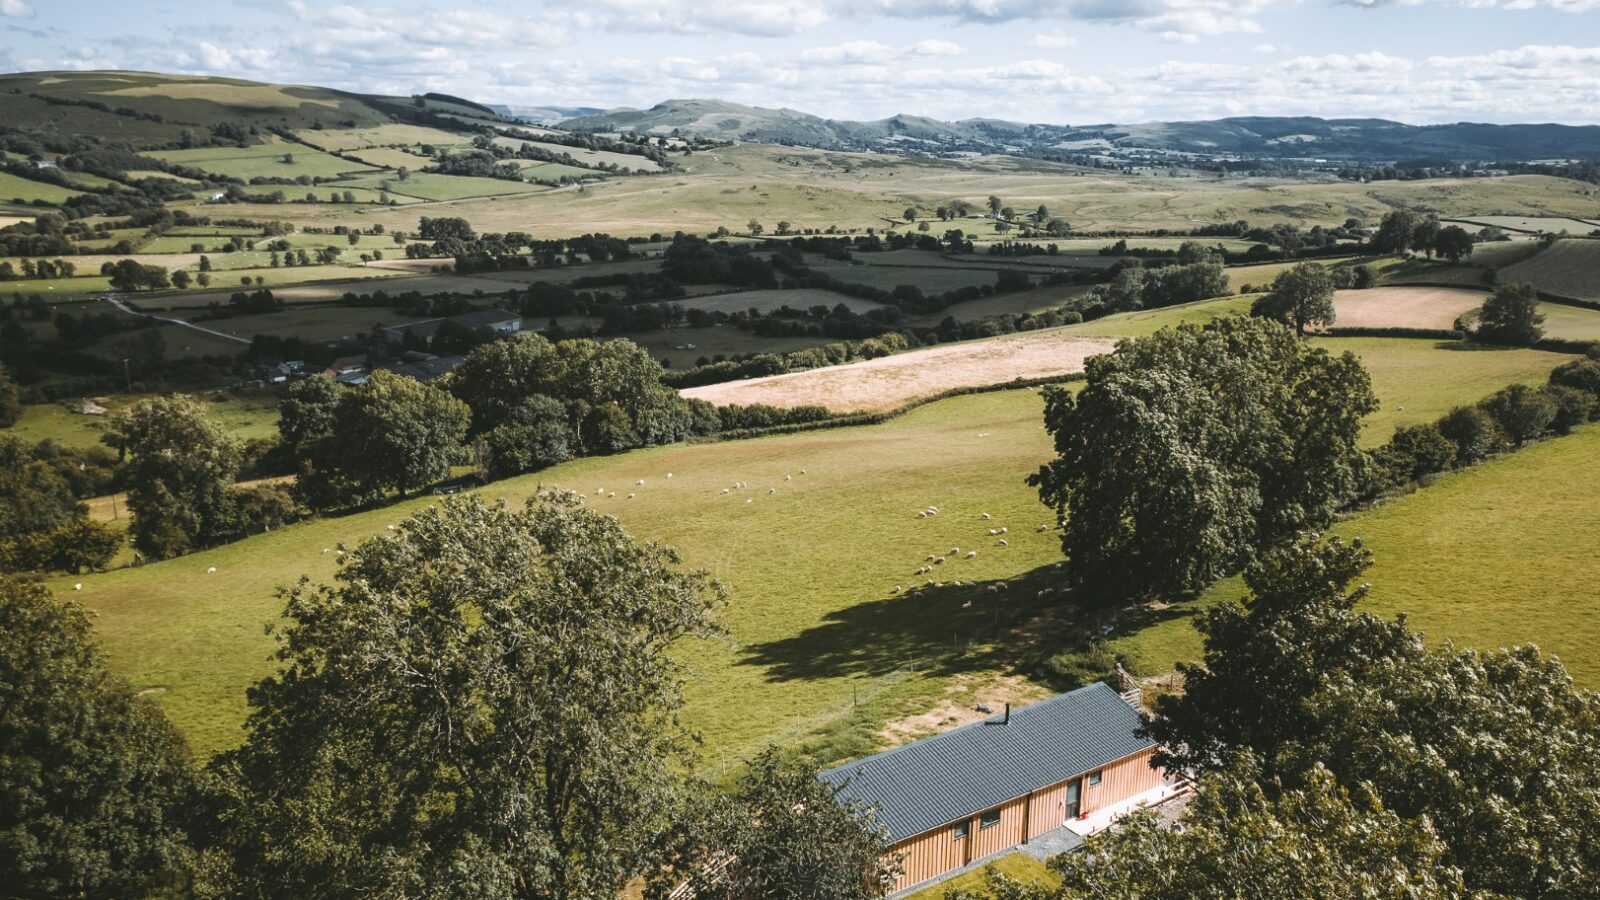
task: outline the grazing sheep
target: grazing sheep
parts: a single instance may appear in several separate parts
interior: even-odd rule
[[[934,582],[931,587],[938,588],[944,588],[944,582]]]
[[[802,469],[798,471],[800,475],[806,475],[807,473],[806,469]]]
[[[980,517],[984,520],[991,520],[991,515],[987,512],[983,512]]]
[[[636,486],[641,486],[645,484],[644,479],[639,479],[635,482]]]
[[[916,517],[920,519],[924,519],[927,517],[927,513],[924,511],[919,511]]]
[[[730,489],[728,488],[724,488],[720,491],[722,495],[726,495],[730,493]]]
[[[607,494],[607,498],[609,499],[613,499],[617,496],[615,492],[611,492]]]
[[[769,495],[775,494],[776,492],[776,488],[770,488],[769,491]]]
[[[937,554],[928,554],[925,558],[925,562],[931,562],[936,558]]]
[[[627,499],[631,500],[636,498],[636,494],[632,492],[631,492],[627,495]]]
[[[972,601],[968,600],[962,604],[962,608],[970,608],[972,605]]]
[[[212,566],[207,569],[207,574],[212,574],[216,573],[217,569],[215,566]]]
[[[1008,527],[1002,526],[999,530],[1000,534],[1004,534],[1008,533]]]
[[[670,480],[673,476],[672,472],[668,472],[665,477]]]
[[[901,593],[902,589],[901,585],[897,585],[892,589],[891,593],[896,594]]]
[[[997,529],[990,528],[987,533],[991,536],[995,536],[999,533]]]
[[[321,552],[325,555],[331,552],[331,548],[323,548]]]
[[[937,556],[932,562],[936,565],[942,565],[945,561],[945,557],[941,556]]]
[[[952,547],[948,555],[952,556],[959,555],[961,551],[959,547]]]
[[[1049,526],[1041,524],[1037,527],[1036,531],[1040,534],[1049,530]]]
[[[753,503],[753,498],[747,498],[746,502],[747,504],[752,503]]]
[[[82,583],[75,583],[73,587],[74,591],[82,591]]]
[[[973,559],[978,555],[976,550],[968,551],[965,558],[969,559]]]
[[[930,506],[928,510],[936,515],[939,511],[938,506]]]
[[[396,526],[392,524],[386,526],[387,530],[392,531],[396,530]]]
[[[1007,540],[1002,538],[998,540],[997,545],[1001,547],[1007,547],[1008,545]]]
[[[788,481],[792,480],[791,476],[786,474],[784,477],[784,481]]]
[[[1001,581],[996,583],[997,590],[1004,591],[1009,589],[1007,582]]]

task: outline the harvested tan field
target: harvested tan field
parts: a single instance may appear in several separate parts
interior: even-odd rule
[[[1081,338],[1060,328],[935,347],[851,364],[686,389],[684,395],[721,405],[762,403],[780,407],[822,405],[836,412],[872,412],[889,410],[954,388],[979,386],[1082,372],[1086,358],[1111,351],[1116,340]]]
[[[1419,287],[1383,287],[1360,290],[1342,290],[1335,293],[1336,327],[1440,329],[1450,329],[1461,314],[1481,306],[1487,295],[1484,291],[1459,288]]]

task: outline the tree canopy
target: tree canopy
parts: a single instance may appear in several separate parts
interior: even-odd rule
[[[240,466],[240,448],[221,426],[209,418],[200,402],[184,394],[143,399],[114,413],[103,440],[127,456],[128,507],[132,514],[131,530],[136,548],[156,559],[178,555],[205,543],[227,530],[228,494]]]
[[[1476,336],[1483,341],[1515,345],[1531,345],[1542,338],[1544,317],[1538,310],[1538,296],[1534,285],[1524,283],[1498,286],[1480,307]]]
[[[670,548],[632,541],[613,520],[585,508],[571,495],[544,494],[519,511],[473,498],[446,500],[353,549],[334,586],[301,584],[288,592],[280,671],[251,690],[246,744],[217,760],[216,829],[208,836],[205,894],[238,897],[397,895],[422,890],[431,897],[609,898],[658,859],[673,811],[687,743],[676,722],[683,671],[666,653],[682,637],[710,634],[720,591],[703,573],[681,570]]]
[[[1067,576],[1090,603],[1189,595],[1248,562],[1257,551],[1289,539],[1299,530],[1325,523],[1355,485],[1361,418],[1377,408],[1369,377],[1354,354],[1334,355],[1306,344],[1280,325],[1260,319],[1228,317],[1205,327],[1188,325],[1119,344],[1115,352],[1089,359],[1083,391],[1047,390],[1044,424],[1054,438],[1057,456],[1029,480],[1064,521],[1063,548],[1068,558]]]
[[[1305,262],[1282,272],[1275,278],[1269,293],[1259,298],[1252,306],[1252,313],[1269,317],[1293,326],[1298,334],[1304,335],[1309,325],[1331,326],[1336,320],[1334,280],[1327,267],[1314,262]]]
[[[468,427],[469,409],[443,389],[386,371],[376,371],[365,383],[342,392],[333,408],[331,428],[309,448],[309,470],[301,472],[300,491],[310,505],[324,507],[375,499],[394,489],[402,494],[444,478],[458,455]]]
[[[20,897],[137,897],[182,884],[191,859],[185,836],[185,813],[195,787],[185,742],[150,701],[139,699],[130,687],[110,674],[91,638],[89,622],[80,607],[55,600],[42,586],[0,577],[0,737],[0,879],[5,895]]]

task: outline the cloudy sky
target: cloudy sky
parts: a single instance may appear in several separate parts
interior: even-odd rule
[[[436,90],[484,101],[526,105],[646,106],[670,97],[715,97],[763,106],[785,106],[840,118],[877,118],[903,111],[950,118],[981,116],[1073,124],[1250,115],[1380,116],[1414,123],[1543,121],[1600,124],[1600,0],[368,0],[360,3],[302,0],[0,0],[0,70],[119,68],[222,75],[398,94]]]

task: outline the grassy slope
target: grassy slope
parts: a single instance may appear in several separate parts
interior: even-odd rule
[[[104,417],[84,415],[70,411],[64,403],[26,405],[22,418],[10,430],[26,441],[35,442],[50,439],[64,446],[75,447],[99,446],[106,421]],[[252,395],[247,397],[231,398],[208,404],[207,412],[236,437],[242,439],[275,436],[277,419],[276,397]],[[113,412],[128,401],[127,397],[115,397],[107,408]]]
[[[1596,274],[1600,269],[1600,240],[1569,239],[1559,241],[1524,261],[1507,267],[1499,273],[1501,283],[1531,282],[1539,289],[1556,295],[1591,301],[1600,300],[1600,278]]]
[[[1021,853],[1012,853],[997,859],[985,867],[962,875],[945,882],[921,890],[907,896],[904,900],[943,900],[954,890],[978,891],[987,885],[987,871],[992,868],[1022,883],[1060,884],[1060,878],[1047,868],[1043,862]]]
[[[739,442],[670,447],[582,461],[490,486],[485,493],[519,500],[543,483],[594,494],[600,486],[619,494],[595,505],[618,516],[633,533],[677,545],[690,564],[709,568],[731,587],[730,642],[687,646],[682,657],[691,667],[688,721],[706,734],[712,764],[734,759],[769,740],[791,740],[818,730],[844,736],[839,752],[870,749],[883,722],[936,705],[953,683],[974,691],[1009,669],[1010,657],[984,652],[998,628],[1026,620],[1035,605],[1032,587],[1050,577],[1042,568],[1059,559],[1056,540],[1032,529],[1049,516],[1022,479],[1050,454],[1037,393],[1022,390],[945,400],[879,426],[833,430]],[[272,591],[304,574],[326,580],[334,564],[320,549],[375,533],[430,501],[424,498],[389,509],[302,524],[179,560],[83,578],[81,600],[92,608],[115,665],[141,688],[161,689],[167,709],[203,750],[230,744],[243,711],[242,689],[270,668],[271,641],[260,630],[280,609]],[[1407,410],[1384,412],[1373,436],[1381,438],[1397,419],[1417,421],[1556,363],[1554,355],[1476,354],[1434,349],[1430,341],[1349,341],[1337,345],[1369,353],[1380,392],[1400,391]],[[1034,578],[1026,588],[998,596],[951,588],[920,599],[891,593],[896,584],[913,584],[924,555],[955,546],[980,548],[978,560],[947,563],[940,577],[965,580]],[[1011,547],[999,550],[984,526],[1008,525]],[[919,521],[913,513],[927,503],[941,506],[943,516]],[[1492,363],[1496,374],[1467,374],[1460,366]],[[719,490],[739,479],[752,490],[724,497]]]
[[[1600,452],[1600,426],[1590,425],[1568,437],[1554,439],[1441,479],[1438,483],[1340,523],[1334,530],[1348,538],[1360,537],[1375,554],[1376,563],[1365,578],[1374,587],[1366,608],[1387,616],[1402,612],[1435,643],[1447,640],[1466,646],[1495,647],[1530,641],[1561,657],[1580,685],[1600,688],[1600,588],[1600,562],[1587,538],[1600,528],[1600,481],[1572,474],[1590,469]],[[1189,608],[1168,621],[1114,641],[1115,649],[1129,653],[1143,671],[1163,671],[1177,660],[1195,658],[1200,639],[1188,624]],[[1229,579],[1207,592],[1200,605],[1238,596],[1243,589],[1239,579]]]

